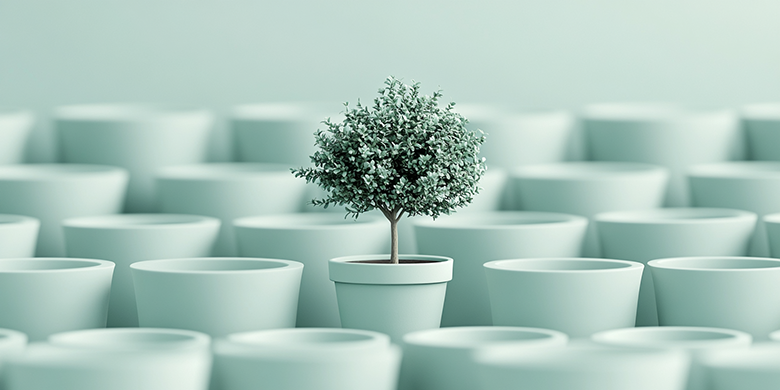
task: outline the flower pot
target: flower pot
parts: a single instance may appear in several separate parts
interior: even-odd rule
[[[313,104],[299,103],[262,103],[242,105],[234,108],[230,120],[230,125],[235,139],[236,153],[238,161],[291,164],[297,166],[308,166],[311,162],[309,157],[315,153],[314,136],[318,128],[322,127],[321,122],[328,116],[324,109]]]
[[[27,341],[27,337],[24,333],[8,329],[0,329],[0,389],[6,389],[6,374],[5,376],[6,367],[5,366],[7,362],[17,358],[22,355],[26,347]]]
[[[598,104],[586,107],[583,114],[583,124],[586,135],[590,159],[600,161],[620,161],[656,164],[669,168],[671,175],[664,205],[678,207],[689,205],[685,172],[690,165],[741,159],[744,155],[742,135],[736,114],[729,110],[705,111],[690,111],[669,105],[649,104]]]
[[[715,390],[772,390],[777,389],[780,378],[780,346],[775,343],[762,343],[747,349],[735,351],[725,351],[714,353],[702,361],[709,386],[708,389]]]
[[[709,389],[701,362],[715,351],[730,351],[750,348],[752,337],[746,333],[728,329],[693,327],[670,327],[649,327],[620,329],[602,332],[593,335],[592,340],[599,344],[618,347],[667,349],[682,350],[688,352],[692,358],[691,366],[686,390],[700,390]]]
[[[494,326],[524,326],[551,329],[563,332],[572,338],[585,338],[599,331],[635,326],[637,302],[643,268],[641,263],[620,260],[576,258],[552,258],[548,259],[519,259],[491,261],[484,263]]]
[[[668,179],[668,174],[665,168],[647,164],[616,162],[571,162],[569,163],[535,165],[517,168],[511,172],[511,179],[517,204],[521,210],[557,212],[584,216],[590,218],[601,212],[627,210],[651,209],[661,207]],[[583,251],[584,256],[595,257],[600,256],[595,230],[591,227],[586,236]]]
[[[401,356],[400,348],[391,344],[388,336],[374,332],[348,329],[320,328],[300,328],[271,330],[234,334],[216,342],[214,348],[214,375],[212,389],[227,390],[246,390],[264,388],[279,390],[395,390]]]
[[[756,223],[756,214],[745,211],[729,209],[699,208],[668,208],[662,209],[612,212],[597,214],[594,218],[603,256],[610,258],[637,261],[644,263],[652,259],[687,256],[746,256]],[[644,272],[640,291],[637,318],[637,326],[658,326],[658,321],[651,272]]]
[[[663,326],[693,326],[714,327],[740,330],[751,334],[756,341],[767,340],[769,333],[780,328],[780,259],[741,257],[680,257],[674,258],[651,260],[648,265],[653,275],[658,313],[659,324]]]
[[[137,105],[104,104],[100,105],[80,105],[59,107],[55,112],[55,128],[58,134],[62,161],[69,163],[96,164],[118,166],[129,170],[130,177],[124,211],[136,213],[156,211],[154,181],[155,172],[164,166],[200,163],[206,161],[209,137],[214,121],[213,114],[204,110],[166,110]]]
[[[763,104],[754,104],[744,107],[741,112],[742,122],[744,128],[747,141],[747,151],[748,159],[753,160],[763,160],[780,161],[780,150],[776,147],[780,142],[780,104],[776,103],[765,103]]]
[[[58,164],[27,164],[0,166],[0,213],[17,214],[38,218],[41,224],[36,249],[36,257],[56,257],[65,255],[63,238],[60,223],[63,219],[90,215],[113,214],[121,212],[128,178],[127,172],[122,168],[94,165]]]
[[[232,223],[235,218],[269,214],[277,214],[298,212],[304,203],[307,187],[304,179],[293,177],[288,166],[283,165],[252,163],[210,163],[163,168],[158,175],[158,195],[161,212],[168,213],[205,215],[221,219],[222,225],[219,237],[214,250],[214,256],[236,256],[236,246]]]
[[[171,258],[204,257],[210,256],[220,227],[220,221],[214,218],[190,215],[162,214],[123,214],[113,215],[71,218],[62,222],[67,255],[71,257],[92,258],[110,260],[116,264],[112,282],[107,324],[110,327],[127,327],[138,326],[137,311],[130,268],[130,264],[136,261]]]
[[[413,331],[437,328],[440,326],[447,282],[452,279],[453,259],[441,256],[399,255],[401,264],[388,264],[389,255],[360,255],[334,258],[329,261],[329,277],[335,284],[340,318],[342,327],[378,331],[389,335],[394,343],[400,343],[403,335]]]
[[[210,340],[208,336],[195,332],[179,330],[140,328],[113,328],[109,329],[95,329],[52,335],[48,343],[37,343],[31,346],[23,356],[9,365],[9,388],[16,390],[59,389],[66,390],[138,390],[207,390],[211,365]]]
[[[130,265],[133,279],[140,326],[185,329],[199,331],[215,337],[221,337],[231,333],[254,330],[291,327],[295,326],[298,297],[303,264],[286,260],[247,258],[190,258],[140,261]]]
[[[584,217],[563,214],[536,212],[508,211],[453,215],[441,217],[435,220],[421,220],[415,222],[418,253],[426,255],[440,255],[453,258],[453,280],[449,282],[442,317],[442,326],[492,325],[488,290],[484,274],[483,264],[488,261],[511,258],[544,257],[580,257],[582,244],[588,222]]]
[[[683,351],[615,348],[587,345],[577,345],[566,347],[536,348],[535,349],[498,347],[488,348],[478,351],[475,358],[478,366],[481,388],[495,390],[558,390],[567,389],[590,390],[680,390],[685,388],[690,358]]]
[[[770,214],[763,217],[763,222],[766,230],[771,257],[780,258],[780,213],[776,213],[774,214]]]
[[[31,112],[23,110],[7,110],[0,110],[0,165],[11,164],[19,164],[25,162],[25,154],[27,145],[34,122],[34,117]]]
[[[54,333],[75,330],[105,327],[111,282],[114,266],[112,262],[101,260],[66,258],[20,258],[18,259],[0,259],[0,327],[17,330],[26,334],[31,341],[40,341]]]
[[[427,330],[409,333],[403,337],[403,347],[404,353],[401,368],[399,389],[458,390],[471,390],[479,388],[477,368],[472,356],[478,349],[495,345],[505,345],[526,348],[534,348],[566,345],[568,338],[564,333],[545,329],[485,326],[487,327],[455,327]]]
[[[335,257],[362,254],[379,254],[387,252],[389,245],[389,223],[384,216],[364,215],[357,220],[333,213],[306,213],[251,217],[236,219],[234,224],[239,256],[289,259],[303,263],[305,267],[301,282],[297,319],[297,327],[340,327],[340,323],[334,285],[328,278],[328,260]]]
[[[18,215],[0,214],[0,258],[7,258],[30,257],[34,256],[40,224],[39,219]]]
[[[730,208],[750,211],[759,215],[759,221],[750,250],[750,256],[760,257],[769,255],[765,228],[761,218],[768,214],[780,212],[780,162],[760,162],[743,161],[726,163],[698,165],[690,168],[688,173],[690,184],[692,205],[696,207],[713,207]]]

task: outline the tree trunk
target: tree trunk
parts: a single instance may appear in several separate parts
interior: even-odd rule
[[[398,247],[398,228],[397,230],[398,221],[393,218],[390,220],[391,232],[391,255],[390,262],[393,264],[399,264]]]

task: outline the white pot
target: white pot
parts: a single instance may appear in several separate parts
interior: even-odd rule
[[[728,110],[706,111],[694,111],[668,105],[619,103],[615,104],[597,104],[586,107],[583,113],[583,123],[587,141],[590,159],[600,161],[622,161],[655,164],[667,167],[671,174],[665,205],[675,207],[688,206],[688,198],[685,171],[690,165],[741,159],[744,155],[741,129],[735,112]]]
[[[237,161],[291,164],[297,166],[307,166],[311,164],[310,157],[316,150],[314,144],[315,134],[318,129],[324,128],[322,121],[328,116],[323,108],[312,104],[300,103],[261,103],[242,105],[234,108],[231,115],[230,124],[235,141]]]
[[[121,212],[128,178],[127,172],[123,169],[115,167],[95,165],[58,164],[25,164],[0,166],[0,213],[27,215],[39,219],[41,223],[36,250],[36,257],[56,257],[65,255],[63,238],[60,223],[65,218],[93,215],[114,214]]]
[[[668,180],[667,169],[655,165],[619,162],[570,162],[567,163],[536,165],[517,168],[510,173],[516,203],[521,210],[557,212],[584,216],[590,218],[599,213],[611,211],[650,209],[661,207]],[[591,228],[587,234],[583,250],[584,256],[595,257],[600,256],[595,230]]]
[[[35,252],[36,244],[40,226],[40,221],[35,218],[18,215],[0,214],[0,258],[10,258],[33,257]]]
[[[6,369],[5,365],[9,361],[16,359],[23,354],[27,344],[27,336],[23,333],[18,331],[7,329],[0,329],[0,389],[6,389],[6,377],[5,373]]]
[[[236,218],[270,214],[294,213],[301,210],[307,190],[305,180],[293,176],[288,166],[282,165],[254,163],[210,163],[163,168],[158,175],[158,197],[161,211],[167,213],[204,215],[222,219],[222,227],[214,252],[215,256],[235,256],[236,252],[235,238],[231,222]]]
[[[744,107],[741,112],[742,119],[742,123],[746,133],[748,157],[751,160],[765,160],[780,161],[780,151],[777,147],[780,143],[780,103],[765,103],[763,104],[754,104]]]
[[[140,326],[185,329],[199,331],[215,337],[221,337],[231,333],[254,330],[291,327],[295,326],[299,290],[303,265],[295,261],[251,258],[190,258],[140,261],[130,265],[133,279]]]
[[[534,348],[566,345],[568,339],[566,335],[560,332],[543,329],[531,328],[487,326],[483,327],[455,327],[427,330],[409,333],[403,337],[403,357],[400,378],[400,389],[455,390],[471,390],[480,388],[476,364],[473,359],[473,355],[478,349],[494,345],[506,345],[527,348]]]
[[[780,381],[780,346],[776,343],[760,343],[749,349],[734,351],[722,351],[708,356],[702,362],[709,385],[708,390],[776,390]]]
[[[552,258],[548,259],[519,259],[491,261],[484,263],[494,326],[525,326],[558,330],[573,338],[586,338],[599,331],[635,326],[637,302],[643,268],[641,263],[620,260],[577,258]]]
[[[636,261],[646,264],[651,259],[688,256],[746,256],[756,223],[756,214],[745,211],[729,209],[697,208],[667,208],[663,209],[611,212],[598,214],[594,217],[603,257]],[[637,318],[637,326],[654,326],[658,325],[654,291],[651,272],[644,272],[640,291]]]
[[[214,123],[213,115],[205,110],[172,110],[156,109],[148,106],[121,104],[101,104],[97,105],[80,105],[59,107],[54,113],[55,127],[58,134],[62,161],[69,163],[96,164],[118,166],[127,169],[130,174],[127,196],[124,208],[126,212],[149,212],[156,211],[154,192],[154,173],[164,166],[200,163],[206,161],[209,136]]]
[[[102,260],[63,258],[20,258],[18,259],[0,259],[0,327],[17,330],[24,333],[33,341],[42,340],[54,333],[74,330],[105,327],[114,263]]]
[[[108,329],[94,329],[53,335],[47,343],[38,343],[31,345],[23,356],[9,365],[9,390],[29,390],[48,389],[71,390],[207,390],[212,360],[209,346],[210,338],[202,333],[179,330],[143,328],[112,328]]]
[[[685,388],[690,358],[683,351],[615,348],[587,345],[577,345],[566,347],[536,348],[532,349],[499,347],[485,348],[476,355],[482,389],[500,390],[681,390]]]
[[[780,213],[776,213],[774,214],[770,214],[763,217],[763,222],[766,230],[771,257],[780,258]]]
[[[453,259],[447,257],[415,255],[399,255],[401,264],[388,264],[389,255],[359,255],[336,258],[329,260],[329,277],[335,284],[339,310],[342,327],[377,331],[388,334],[394,342],[399,344],[404,334],[414,331],[439,328],[447,284],[452,278]]]
[[[138,326],[138,321],[130,265],[135,261],[174,258],[201,257],[210,257],[220,228],[220,221],[214,218],[190,215],[162,214],[121,214],[67,219],[62,223],[68,257],[92,258],[110,260],[116,264],[113,277],[107,323],[109,327],[121,327]]]
[[[391,344],[388,336],[380,333],[360,330],[325,328],[297,328],[232,334],[223,340],[217,340],[214,349],[214,374],[212,390],[246,390],[262,388],[280,390],[395,390],[401,356],[400,348]]]
[[[730,351],[750,348],[752,341],[752,337],[744,332],[726,329],[695,327],[649,327],[620,329],[602,332],[593,335],[592,340],[599,344],[618,347],[668,349],[687,351],[691,355],[692,359],[686,390],[702,390],[709,389],[701,362],[715,351]]]
[[[490,303],[483,265],[487,261],[511,258],[563,257],[579,257],[588,222],[585,218],[573,215],[537,212],[507,211],[444,216],[434,220],[420,220],[415,222],[415,233],[417,241],[418,253],[426,255],[439,255],[454,258],[453,280],[449,282],[442,317],[442,326],[492,325]]]
[[[334,285],[328,278],[328,260],[335,257],[363,254],[379,254],[388,252],[390,238],[389,223],[383,215],[364,215],[357,220],[334,213],[293,214],[241,218],[234,221],[239,256],[287,259],[302,262],[305,267],[301,283],[297,320],[297,326],[316,327],[339,327],[340,323]]]
[[[693,326],[714,327],[740,330],[751,334],[756,341],[766,341],[769,333],[780,328],[780,259],[744,257],[680,257],[648,261],[648,266],[653,275],[660,326]]]
[[[690,184],[692,206],[698,207],[709,207],[730,208],[750,211],[759,215],[759,222],[750,251],[750,255],[760,257],[768,256],[769,252],[766,240],[766,232],[761,219],[764,215],[780,212],[780,162],[761,162],[742,161],[726,163],[698,165],[690,168],[688,173]]]
[[[23,110],[0,110],[0,165],[9,164],[19,164],[24,162],[27,145],[34,122],[34,117],[31,112]]]

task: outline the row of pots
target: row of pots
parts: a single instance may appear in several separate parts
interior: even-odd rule
[[[121,328],[85,330],[54,334],[45,341],[26,345],[25,334],[0,328],[0,387],[9,390],[67,389],[90,390],[114,389],[217,390],[243,390],[262,388],[285,390],[360,390],[365,389],[488,390],[521,389],[548,390],[572,389],[589,390],[701,390],[774,389],[780,378],[780,343],[753,343],[750,334],[727,329],[694,327],[653,327],[616,329],[597,333],[587,340],[569,341],[565,334],[554,330],[520,327],[454,327],[413,332],[403,337],[402,350],[381,333],[351,329],[317,328],[282,329],[236,333],[215,339],[211,346],[209,335],[185,330],[150,328]],[[780,339],[776,331],[771,339]]]
[[[780,160],[780,155],[773,146],[780,138],[780,104],[751,105],[741,112],[745,130],[743,135],[736,112],[728,111],[687,111],[671,105],[649,104],[599,104],[586,107],[582,112],[582,135],[573,115],[564,111],[545,111],[510,114],[490,107],[465,105],[457,107],[470,119],[471,127],[483,129],[490,135],[481,150],[493,169],[509,169],[524,165],[587,159],[599,161],[619,161],[658,164],[670,169],[672,180],[665,200],[667,207],[688,205],[683,172],[692,165],[742,159],[746,155],[754,160]],[[54,127],[59,139],[62,162],[120,166],[132,173],[125,210],[129,212],[148,212],[154,210],[154,173],[162,167],[207,162],[207,148],[215,122],[214,115],[205,110],[167,110],[150,106],[105,104],[59,107],[54,114]],[[330,110],[312,104],[273,104],[239,105],[230,114],[230,125],[235,144],[237,161],[308,165],[310,155],[314,153],[313,134]],[[33,122],[32,114],[22,111],[0,112],[0,164],[20,163],[24,144]]]

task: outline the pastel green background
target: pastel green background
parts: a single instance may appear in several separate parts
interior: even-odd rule
[[[335,111],[340,109],[338,102],[372,98],[387,74],[422,82],[426,92],[443,86],[446,98],[461,102],[486,102],[514,108],[543,107],[577,108],[585,103],[603,101],[674,101],[701,106],[734,106],[748,102],[780,100],[780,22],[780,2],[773,0],[522,0],[441,1],[307,0],[273,1],[243,0],[1,0],[0,5],[0,106],[20,106],[47,113],[58,104],[139,101],[201,106],[222,110],[235,104],[258,101],[333,101]],[[30,151],[30,160],[52,160],[54,147],[50,135],[39,128]],[[230,147],[225,136],[213,145],[212,160],[229,159]]]

